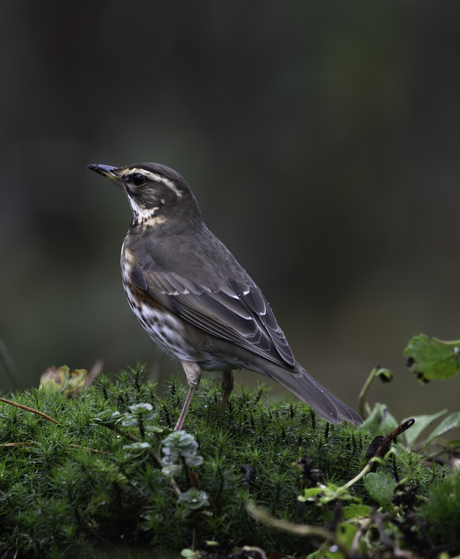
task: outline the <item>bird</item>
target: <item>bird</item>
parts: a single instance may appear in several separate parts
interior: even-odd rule
[[[312,408],[329,423],[340,424],[344,421],[359,425],[363,421],[357,413],[321,385],[297,362],[269,304],[259,288],[228,249],[205,225],[199,205],[188,184],[178,172],[162,164],[154,163],[139,163],[117,167],[92,163],[88,169],[109,178],[121,188],[130,204],[132,219],[121,248],[121,271],[123,287],[129,304],[137,319],[153,341],[170,356],[180,361],[187,379],[189,390],[175,427],[176,432],[182,429],[190,403],[200,382],[202,371],[222,371],[222,410],[234,387],[234,370],[242,369],[255,371],[282,384]]]

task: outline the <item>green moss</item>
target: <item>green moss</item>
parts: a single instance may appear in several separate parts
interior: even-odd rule
[[[456,555],[460,553],[460,471],[456,470],[446,477],[433,484],[428,501],[420,510],[420,515],[426,524],[425,528],[437,545],[444,545],[448,548],[451,555]]]
[[[158,395],[153,384],[142,384],[142,366],[122,373],[116,383],[103,376],[95,387],[68,401],[57,393],[34,390],[14,395],[15,402],[37,409],[57,420],[58,425],[36,415],[5,404],[0,406],[0,444],[15,443],[19,446],[1,447],[0,484],[1,521],[0,550],[19,550],[23,557],[80,557],[116,556],[112,545],[126,558],[131,547],[151,550],[179,550],[206,541],[222,541],[227,547],[251,545],[286,553],[303,555],[315,549],[309,539],[296,537],[257,522],[246,511],[245,504],[249,498],[282,520],[320,525],[333,518],[332,505],[319,508],[310,502],[300,503],[297,498],[311,481],[306,472],[292,466],[302,458],[309,458],[317,480],[342,485],[355,476],[366,464],[365,453],[373,436],[363,429],[346,424],[339,427],[329,425],[317,417],[306,405],[289,400],[268,406],[264,387],[252,390],[243,387],[233,394],[225,414],[220,414],[221,391],[215,381],[204,379],[194,398],[184,428],[195,437],[203,463],[191,468],[198,476],[202,490],[208,494],[209,506],[192,509],[177,493],[162,472],[154,455],[174,425],[185,397],[185,389],[174,378],[163,395]],[[394,464],[390,461],[380,470],[401,478],[408,474],[403,462],[413,461],[408,485],[420,484],[419,492],[426,493],[431,472],[411,455],[402,451]],[[350,489],[349,493],[374,506],[361,481]],[[183,468],[175,479],[183,493],[187,490],[186,472]],[[119,432],[129,433],[149,445],[134,444]]]

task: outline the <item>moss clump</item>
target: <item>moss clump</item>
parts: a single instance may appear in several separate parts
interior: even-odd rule
[[[253,390],[242,388],[232,396],[225,414],[220,414],[221,392],[216,382],[205,378],[194,398],[184,427],[198,442],[198,454],[204,458],[175,473],[176,489],[162,471],[158,461],[164,439],[171,433],[185,397],[185,390],[174,378],[163,395],[158,394],[154,385],[142,382],[143,368],[122,372],[115,383],[104,376],[97,385],[68,401],[58,393],[33,390],[14,396],[15,402],[37,409],[58,421],[59,426],[34,414],[3,404],[0,409],[0,444],[16,443],[1,447],[0,484],[0,509],[1,513],[0,551],[19,550],[19,557],[117,557],[128,557],[128,549],[148,549],[149,558],[153,550],[179,551],[205,541],[219,541],[228,551],[236,546],[251,545],[284,553],[304,555],[314,549],[308,539],[296,537],[256,522],[246,511],[245,504],[249,498],[281,519],[319,525],[333,519],[332,506],[320,508],[309,502],[299,503],[297,497],[305,488],[319,480],[340,485],[354,477],[366,465],[365,454],[373,435],[347,424],[339,427],[328,425],[303,404],[289,400],[268,406],[263,386]],[[431,475],[426,467],[412,459],[410,485],[419,484],[424,492]],[[352,495],[375,506],[360,481],[349,490]],[[397,460],[381,468],[392,476],[407,475]],[[183,495],[192,484],[197,497],[178,498],[178,487]],[[308,458],[308,467],[293,468],[293,463],[304,463]]]
[[[456,470],[448,476],[434,484],[431,489],[428,502],[420,509],[420,515],[425,523],[425,528],[436,545],[447,548],[451,556],[460,554],[460,471]]]

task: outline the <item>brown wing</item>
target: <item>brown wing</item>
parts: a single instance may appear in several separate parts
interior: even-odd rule
[[[268,303],[260,290],[240,266],[237,271],[238,279],[221,277],[215,275],[209,285],[186,278],[183,274],[166,270],[149,258],[147,262],[138,262],[131,275],[133,282],[141,289],[178,316],[210,334],[234,343],[259,355],[287,369],[294,370],[296,362],[285,336],[278,324]]]

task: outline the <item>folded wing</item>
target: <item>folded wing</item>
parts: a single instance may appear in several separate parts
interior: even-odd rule
[[[139,261],[131,273],[132,279],[139,289],[146,291],[153,298],[180,317],[208,333],[236,344],[288,369],[294,370],[296,362],[285,336],[278,324],[268,303],[260,290],[246,274],[247,281],[231,279],[210,287],[188,279],[177,273],[164,270],[150,262],[148,267],[141,268]]]

